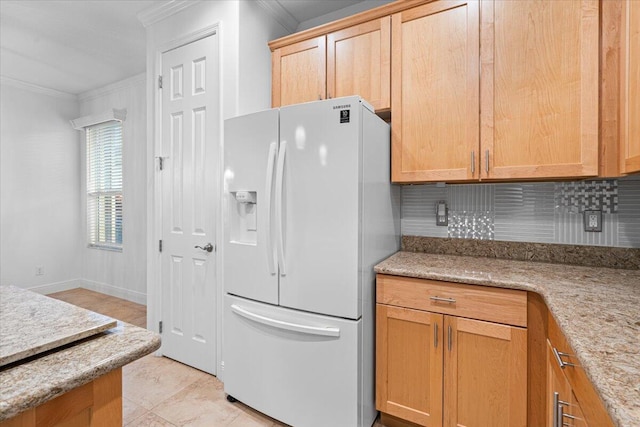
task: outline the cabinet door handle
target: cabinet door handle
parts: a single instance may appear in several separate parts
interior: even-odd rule
[[[489,169],[489,150],[486,150],[485,155],[485,166],[486,172],[488,175]]]
[[[444,302],[454,304],[456,303],[456,300],[453,298],[443,297],[435,296],[431,296],[430,299],[437,302]]]
[[[437,348],[438,346],[438,323],[434,323],[434,347]]]
[[[471,171],[472,177],[475,173],[475,152],[473,149],[471,152]]]
[[[559,407],[560,409],[559,402],[559,394],[558,392],[554,392],[553,397],[553,423],[552,427],[560,427],[558,426],[559,414]]]
[[[449,324],[448,329],[448,350],[451,351],[452,349],[452,328]]]
[[[578,365],[568,362],[566,362],[562,360],[562,356],[572,357],[573,355],[559,351],[554,347],[552,350],[558,364],[559,364],[560,368],[564,369],[566,365],[567,366],[571,366],[574,367],[578,366]]]

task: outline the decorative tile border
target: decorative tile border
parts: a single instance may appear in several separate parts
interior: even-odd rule
[[[618,181],[614,179],[609,180],[596,180],[584,181],[562,182],[556,183],[555,189],[556,197],[556,209],[562,213],[581,213],[587,210],[600,210],[604,213],[618,213]]]
[[[464,211],[460,212],[454,211],[449,213],[448,238],[459,238],[485,240],[493,240],[494,236],[494,218],[493,213],[489,211],[481,212],[470,212]]]

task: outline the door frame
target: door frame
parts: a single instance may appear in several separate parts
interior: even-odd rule
[[[147,156],[147,181],[151,188],[147,193],[149,198],[147,204],[147,328],[158,334],[162,311],[162,288],[161,283],[162,261],[161,254],[158,249],[158,243],[162,236],[162,180],[159,167],[159,158],[162,154],[162,99],[158,86],[158,78],[162,73],[162,55],[166,52],[213,35],[218,35],[218,78],[216,89],[218,96],[219,126],[216,153],[218,160],[214,196],[217,200],[215,228],[216,237],[214,243],[216,247],[215,261],[216,265],[215,285],[216,347],[215,375],[222,379],[222,370],[219,365],[221,360],[223,300],[222,277],[222,249],[220,243],[223,230],[221,191],[223,160],[222,154],[223,126],[222,81],[223,80],[221,23],[217,22],[185,35],[168,41],[155,49],[152,67],[148,67],[147,75],[148,81],[148,89],[147,105],[153,105],[153,111],[148,113],[152,118],[152,124],[148,124],[147,129],[153,134]],[[159,356],[163,355],[161,346],[154,354]]]

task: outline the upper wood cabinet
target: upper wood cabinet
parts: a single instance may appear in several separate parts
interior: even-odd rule
[[[372,21],[350,27],[327,35],[327,98],[333,98],[354,95],[359,95],[371,103],[377,112],[390,110],[390,17],[384,17]]]
[[[478,2],[440,0],[400,12],[393,16],[392,95],[393,126],[392,131],[392,180],[398,182],[534,179],[597,176],[598,172],[598,116],[599,16],[598,1],[551,2],[498,0],[481,2],[483,13],[478,13]]]
[[[396,13],[392,18],[392,181],[398,182],[469,180],[477,176],[476,166],[479,143],[479,3],[475,1],[449,1],[441,0]]]
[[[274,107],[312,101],[326,98],[325,82],[326,78],[326,40],[324,35],[310,40],[306,40],[277,49],[272,52],[272,106]]]
[[[323,99],[355,95],[359,95],[371,103],[377,112],[388,112],[390,108],[390,17],[387,16],[330,33],[274,49],[272,53],[272,106],[275,107]]]
[[[626,0],[623,5],[621,37],[623,49],[622,60],[622,79],[621,130],[620,134],[621,144],[621,172],[626,173],[640,172],[640,2],[633,0]]]
[[[640,170],[640,121],[631,119],[640,115],[640,73],[638,21],[640,2],[625,0],[626,13],[625,46],[628,58],[623,76],[619,71],[618,57],[619,47],[618,26],[620,7],[612,2],[602,6],[602,52],[608,52],[600,73],[601,0],[552,1],[532,0],[399,0],[365,12],[271,42],[273,57],[273,106],[348,95],[360,95],[372,103],[377,112],[392,112],[392,181],[402,183],[445,181],[450,182],[560,179],[618,175],[620,167],[627,173]],[[618,108],[621,104],[626,118],[624,122],[622,156],[618,152]],[[626,94],[623,102],[619,101],[618,77],[622,77]]]
[[[578,1],[496,0],[482,2],[481,47],[481,177],[490,179],[551,178],[597,176],[598,172],[599,4],[598,0],[584,0]]]

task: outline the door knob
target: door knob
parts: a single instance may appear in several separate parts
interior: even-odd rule
[[[208,252],[212,252],[213,250],[214,249],[212,244],[211,243],[207,243],[204,247],[196,245],[195,248],[198,248],[204,250]]]

